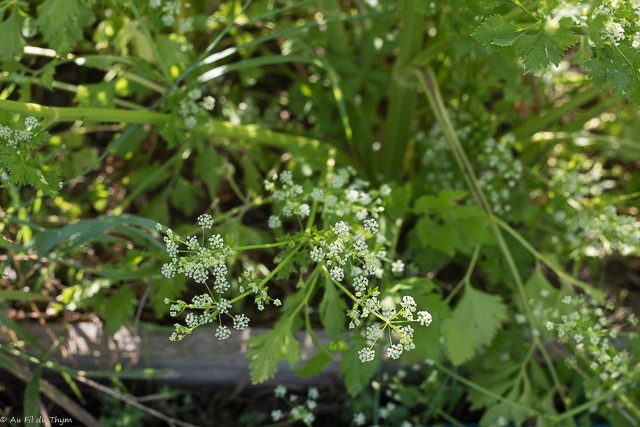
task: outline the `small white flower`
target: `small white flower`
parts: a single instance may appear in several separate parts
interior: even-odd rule
[[[215,100],[216,99],[211,96],[207,96],[201,101],[200,105],[206,110],[209,111],[213,110],[213,109],[215,105]]]
[[[271,215],[268,220],[268,224],[269,228],[274,229],[278,228],[282,225],[281,221],[279,217],[275,215]]]
[[[388,357],[392,359],[397,359],[401,356],[403,352],[403,345],[398,343],[387,348],[387,357]]]
[[[291,172],[289,171],[283,171],[280,175],[280,181],[284,184],[293,185],[293,176]]]
[[[396,274],[397,275],[402,274],[404,271],[405,264],[400,260],[396,260],[396,261],[392,263],[391,269],[392,273]]]
[[[418,319],[417,319],[421,326],[428,326],[431,324],[432,320],[432,315],[427,311],[419,311],[417,314]]]
[[[376,234],[378,232],[379,228],[378,222],[373,218],[369,218],[364,221],[364,229],[368,232],[372,234]]]
[[[274,422],[276,422],[282,419],[283,418],[283,414],[281,410],[277,409],[278,410],[272,410],[271,413],[271,417]]]
[[[233,318],[233,325],[234,329],[241,331],[247,328],[250,320],[245,314],[238,314],[240,315],[235,315]]]
[[[314,201],[319,201],[323,199],[324,195],[324,194],[323,190],[318,188],[314,188],[311,193],[311,197],[312,197]]]
[[[320,262],[324,259],[325,253],[324,255],[324,251],[321,246],[316,246],[311,250],[310,255],[311,259],[315,262]]]
[[[161,270],[162,275],[166,277],[167,278],[173,278],[175,275],[176,269],[174,264],[172,263],[164,263]]]
[[[285,396],[287,391],[286,387],[282,385],[278,385],[274,390],[274,393],[275,397],[282,398],[286,397]]]
[[[329,271],[333,279],[339,282],[344,278],[344,271],[342,268],[338,267],[335,267]]]
[[[221,325],[216,329],[215,336],[218,340],[226,340],[231,334],[229,328],[223,325]]]
[[[211,215],[207,214],[203,214],[198,217],[197,221],[198,225],[204,229],[211,229],[213,225],[214,221],[214,220]]]
[[[302,217],[306,217],[310,215],[310,208],[308,204],[302,204],[298,206],[298,209],[297,214]]]
[[[281,303],[280,299],[275,299],[273,302],[274,305],[277,306],[281,306],[282,303]]]
[[[308,392],[308,395],[309,399],[317,400],[319,396],[319,392],[317,388],[315,387],[311,387]]]
[[[366,347],[361,349],[358,353],[359,358],[362,363],[368,362],[373,360],[375,356],[375,351]]]
[[[365,424],[366,423],[366,419],[365,415],[361,412],[358,412],[354,414],[353,419],[353,423],[357,426],[361,426]]]

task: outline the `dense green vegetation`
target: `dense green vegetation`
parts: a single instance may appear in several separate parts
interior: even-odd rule
[[[275,377],[280,361],[287,361],[301,378],[319,376],[331,363],[338,363],[345,391],[339,410],[323,408],[323,389],[311,388],[302,394],[277,386],[272,409],[238,413],[235,422],[251,425],[332,422],[347,425],[409,425],[478,423],[482,426],[578,426],[604,421],[616,426],[640,426],[640,345],[637,315],[640,308],[640,222],[638,215],[640,188],[640,0],[567,1],[277,0],[178,1],[174,0],[0,0],[0,249],[0,324],[8,339],[0,343],[0,368],[24,381],[20,405],[0,404],[0,416],[35,417],[56,404],[85,426],[102,416],[69,400],[84,402],[78,383],[98,390],[103,397],[102,425],[139,425],[160,415],[128,394],[122,378],[149,378],[150,372],[121,370],[79,371],[49,360],[65,337],[48,346],[29,335],[19,317],[39,318],[42,324],[71,321],[73,313],[102,319],[111,335],[128,325],[152,324],[167,327],[166,347],[188,339],[195,329],[209,329],[212,342],[250,328],[268,327],[270,332],[246,340],[250,380],[257,385]],[[62,375],[70,389],[69,398],[42,378],[44,373]],[[312,358],[303,357],[298,331],[305,331],[317,349]],[[182,410],[173,422],[198,423]],[[91,379],[106,378],[108,387]]]

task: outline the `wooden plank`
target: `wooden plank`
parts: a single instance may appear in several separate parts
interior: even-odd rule
[[[78,370],[113,369],[119,363],[123,369],[151,369],[164,370],[159,381],[174,385],[190,387],[212,386],[238,387],[250,384],[248,362],[244,355],[246,348],[244,341],[249,337],[267,332],[267,329],[249,328],[241,332],[234,331],[229,339],[222,341],[216,339],[211,328],[202,327],[178,343],[169,341],[171,329],[157,326],[141,326],[137,331],[131,327],[123,327],[114,336],[110,335],[100,322],[80,322],[74,323],[48,322],[45,328],[36,322],[19,322],[21,326],[39,343],[48,348],[53,344],[53,338],[64,337],[62,343],[52,354],[51,359]],[[276,378],[269,383],[288,383],[304,385],[327,385],[341,382],[337,362],[331,363],[319,377],[304,379],[296,378],[289,364],[282,362]],[[302,363],[317,352],[308,333],[300,332],[296,335],[302,345]],[[9,343],[12,339],[8,330],[0,326],[0,343]],[[324,344],[329,341],[319,330],[316,334]]]

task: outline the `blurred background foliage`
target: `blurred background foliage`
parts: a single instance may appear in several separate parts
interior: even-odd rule
[[[163,248],[154,232],[156,221],[182,233],[194,233],[197,215],[214,211],[220,233],[259,245],[273,238],[265,226],[270,210],[260,203],[264,176],[287,162],[310,174],[321,170],[333,150],[338,165],[355,167],[360,176],[376,184],[388,183],[393,191],[387,212],[399,230],[397,251],[412,274],[428,280],[435,332],[425,339],[430,348],[415,361],[413,386],[401,386],[408,397],[399,399],[368,390],[375,369],[346,381],[353,398],[342,408],[348,414],[398,400],[387,423],[482,420],[483,425],[535,424],[537,418],[521,406],[568,414],[558,425],[607,420],[613,425],[638,425],[638,367],[629,361],[625,378],[601,375],[603,367],[591,367],[580,343],[566,344],[551,364],[535,347],[515,344],[538,341],[517,317],[528,311],[565,310],[561,297],[575,294],[608,304],[607,328],[638,361],[637,324],[626,320],[640,309],[640,224],[638,214],[640,187],[640,121],[638,116],[637,55],[632,32],[635,2],[587,2],[320,0],[207,1],[123,0],[0,0],[0,31],[4,37],[0,60],[0,270],[0,323],[13,334],[13,344],[2,344],[0,366],[12,372],[20,362],[26,386],[24,413],[37,413],[40,367],[50,353],[22,330],[17,319],[31,318],[46,322],[101,318],[111,334],[128,324],[170,324],[164,300],[196,293],[184,279],[162,277]],[[468,321],[492,324],[476,342],[469,344]],[[476,175],[471,178],[451,146],[458,139]],[[271,253],[256,259],[236,259],[238,265],[273,266]],[[607,39],[612,23],[621,23],[627,39]],[[532,306],[524,308],[514,274],[521,277]],[[267,326],[278,317],[275,311],[254,315]],[[72,384],[79,373],[52,366]],[[505,244],[497,243],[489,223],[497,224]],[[578,360],[568,368],[559,355],[568,353]],[[541,293],[554,295],[554,303],[539,302]],[[479,191],[487,199],[487,206],[473,202]],[[296,283],[284,283],[280,292],[287,295]],[[444,99],[440,109],[433,99],[438,92]],[[542,321],[532,330],[547,330]],[[426,69],[433,79],[420,79]]]

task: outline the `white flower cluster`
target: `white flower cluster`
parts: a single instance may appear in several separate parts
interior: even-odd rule
[[[401,298],[399,310],[392,306],[387,305],[383,307],[377,297],[379,293],[371,290],[367,295],[360,299],[347,314],[351,320],[350,329],[361,324],[363,318],[367,318],[371,315],[376,318],[376,322],[366,327],[365,336],[369,345],[358,351],[359,360],[364,363],[371,361],[376,357],[373,347],[384,335],[386,330],[389,335],[389,344],[386,350],[386,356],[391,359],[398,359],[404,352],[416,349],[413,341],[414,329],[406,322],[417,322],[422,326],[429,326],[432,321],[432,315],[427,311],[417,311],[417,306],[413,297],[406,295]],[[417,319],[413,317],[417,313]]]
[[[612,186],[612,182],[603,179],[602,165],[596,163],[589,170],[574,170],[570,162],[562,163],[552,172],[551,187],[557,195],[561,196],[556,203],[567,202],[555,207],[552,217],[561,229],[566,230],[562,236],[573,251],[573,256],[582,255],[589,257],[602,257],[618,252],[625,256],[633,254],[640,254],[640,222],[633,215],[619,214],[615,206],[605,204],[600,201],[607,188]]]
[[[280,214],[283,218],[290,218],[296,216],[300,218],[304,218],[309,216],[311,212],[311,208],[308,203],[309,195],[305,193],[303,186],[293,182],[293,175],[290,171],[286,170],[279,175],[274,175],[271,180],[265,180],[265,189],[272,193],[272,197],[275,202],[275,204],[279,206]],[[268,221],[268,226],[273,229],[278,228],[283,224],[280,215],[273,214]]]
[[[14,129],[0,124],[0,141],[3,141],[10,146],[17,150],[19,155],[21,152],[21,145],[30,141],[35,136],[39,123],[38,119],[30,116],[25,118],[24,123],[24,129]]]
[[[364,222],[365,230],[371,234],[377,235],[379,225],[375,220],[383,210],[382,205],[382,197],[388,196],[391,191],[388,185],[384,185],[378,190],[368,190],[369,183],[360,179],[355,178],[355,170],[351,167],[339,169],[329,177],[326,188],[313,187],[309,184],[301,185],[293,181],[293,174],[289,171],[285,171],[269,180],[265,181],[265,189],[273,194],[274,205],[279,209],[279,213],[271,216],[268,221],[269,228],[279,228],[282,224],[281,217],[289,218],[295,216],[302,218],[311,215],[311,205],[317,205],[317,209],[325,219],[338,217],[350,221]]]
[[[214,221],[210,214],[202,214],[197,221],[199,226],[204,230],[201,241],[195,235],[184,239],[176,234],[170,229],[158,224],[155,229],[165,233],[164,242],[171,261],[163,265],[161,271],[165,277],[170,278],[179,273],[199,283],[206,283],[211,277],[215,281],[212,288],[216,295],[209,293],[194,296],[191,303],[180,300],[175,301],[165,298],[165,303],[170,305],[170,315],[176,317],[182,314],[185,310],[189,310],[185,317],[185,325],[175,324],[175,329],[170,338],[171,341],[179,340],[192,333],[197,327],[214,322],[218,323],[215,333],[215,337],[220,340],[227,339],[231,333],[230,329],[221,323],[224,315],[232,320],[234,329],[243,330],[248,327],[249,319],[245,314],[231,316],[232,303],[222,295],[229,290],[228,271],[226,261],[233,253],[232,249],[218,233],[205,240],[204,231],[212,228]],[[181,251],[180,246],[186,247]]]
[[[627,325],[620,324],[612,325],[613,318],[612,314],[613,304],[607,303],[603,305],[585,295],[570,297],[566,295],[562,302],[568,306],[568,314],[560,314],[557,309],[546,314],[550,320],[546,324],[547,330],[552,331],[559,341],[572,348],[574,356],[568,362],[583,371],[591,369],[594,378],[598,378],[599,382],[591,380],[588,386],[590,393],[603,393],[607,390],[618,388],[622,394],[637,394],[637,380],[634,384],[627,381],[638,373],[637,368],[632,356],[627,351],[620,348],[620,343],[619,330],[628,329],[635,332],[628,334],[630,338],[636,337],[639,323],[637,318],[633,313],[625,319]],[[636,387],[636,391],[626,389],[631,386]]]
[[[206,111],[212,110],[215,104],[215,99],[210,96],[203,97],[202,91],[200,89],[196,88],[186,91],[185,87],[175,95],[179,97],[178,106],[177,110],[180,117],[184,120],[184,124],[187,129],[193,129],[201,119],[203,117],[207,116]]]
[[[182,32],[188,32],[192,27],[192,18],[179,19],[181,2],[178,0],[149,0],[148,4],[151,9],[156,9],[162,11],[161,21],[166,26],[172,26],[176,21],[180,22],[180,27]],[[185,8],[191,7],[189,3],[185,3]]]
[[[623,41],[627,39],[631,39],[631,44],[634,49],[640,47],[640,7],[640,3],[636,0],[625,1],[613,0],[603,2],[595,8],[592,17],[595,21],[603,20],[601,37],[602,41],[610,43],[617,46]]]
[[[522,162],[514,157],[515,145],[514,135],[508,134],[498,141],[493,137],[494,131],[491,117],[477,118],[465,112],[450,111],[450,115],[458,137],[468,148],[468,155],[477,165],[476,170],[482,171],[478,177],[479,183],[487,198],[496,214],[501,215],[509,213],[512,209],[511,202],[513,190],[521,180],[523,172]],[[435,194],[443,190],[461,190],[465,188],[465,184],[440,126],[435,125],[431,130],[428,136],[421,132],[415,137],[425,145],[425,153],[421,161],[425,171],[425,179],[430,193]]]
[[[279,384],[274,390],[274,395],[278,398],[282,399],[290,408],[288,413],[280,409],[272,410],[270,414],[273,421],[277,423],[282,421],[282,424],[292,425],[301,422],[305,425],[311,426],[315,420],[315,416],[312,411],[317,408],[317,400],[319,397],[319,390],[315,387],[310,387],[307,393],[306,399],[294,393],[287,395],[287,388]]]

